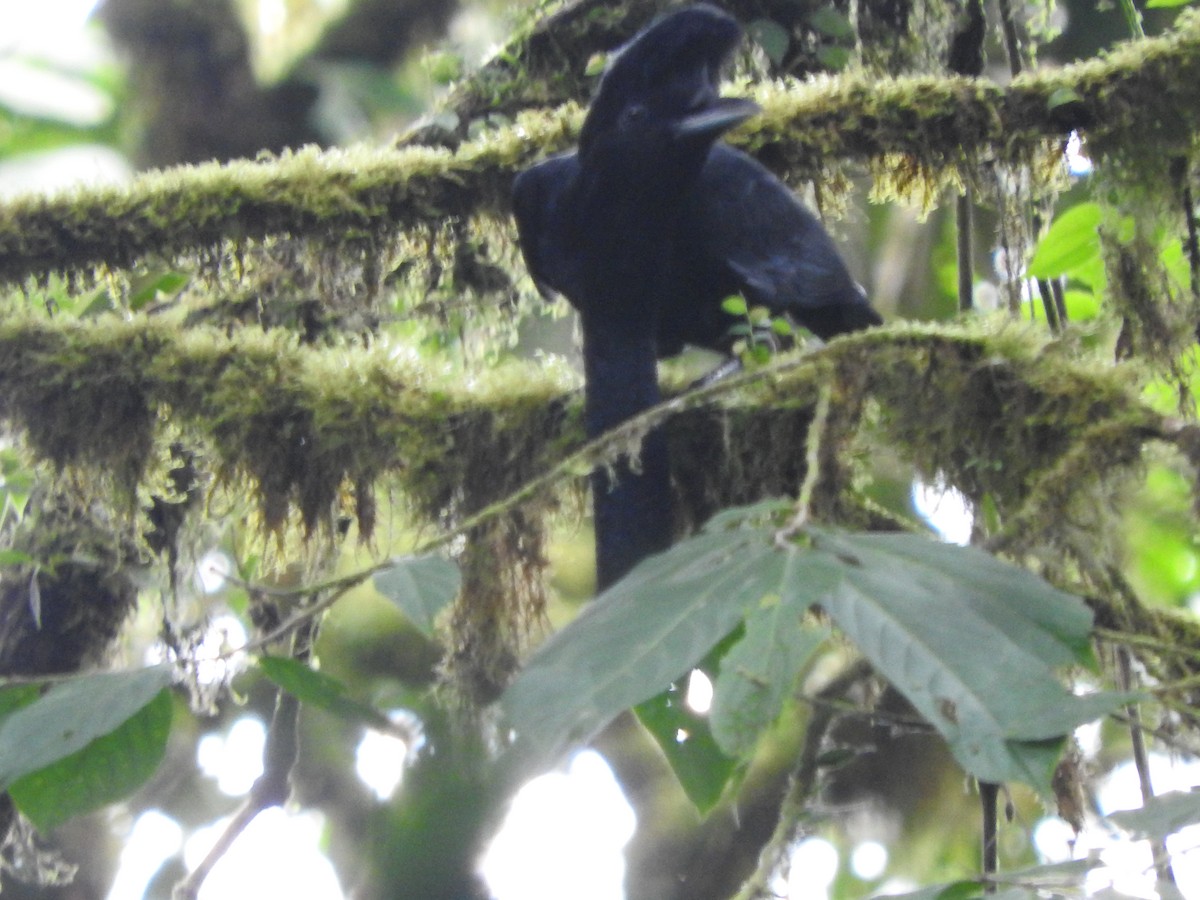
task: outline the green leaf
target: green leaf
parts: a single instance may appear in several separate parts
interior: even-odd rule
[[[748,312],[748,305],[746,300],[740,295],[732,295],[725,298],[721,303],[722,310],[734,316],[745,316]]]
[[[0,722],[12,712],[33,702],[41,695],[41,687],[36,684],[18,684],[0,688]]]
[[[690,680],[698,671],[714,683],[720,663],[731,647],[741,639],[742,629],[736,628],[716,645],[688,676],[686,680],[673,684],[665,691],[637,706],[634,711],[640,722],[655,740],[685,793],[701,815],[711,811],[728,786],[742,770],[741,761],[722,752],[713,736],[708,715],[695,712],[686,702],[686,692],[680,685],[690,686]]]
[[[505,719],[518,736],[508,755],[517,764],[534,767],[556,758],[573,744],[586,741],[619,713],[658,694],[696,665],[720,639],[736,628],[744,612],[769,593],[780,592],[793,561],[801,554],[795,548],[782,550],[752,529],[702,533],[646,560],[593,601],[573,622],[545,642],[510,686],[499,703]]]
[[[1100,299],[1097,294],[1089,290],[1068,290],[1063,293],[1068,320],[1074,322],[1088,321],[1094,319],[1098,316],[1100,308]]]
[[[1060,86],[1052,91],[1047,100],[1047,109],[1052,110],[1061,106],[1080,101],[1082,98],[1074,89],[1068,86]]]
[[[15,805],[42,831],[50,829],[73,817],[126,798],[151,778],[163,759],[171,726],[173,707],[170,692],[164,687],[143,707],[114,730],[93,740],[82,749],[52,764],[17,779],[8,786]]]
[[[507,757],[511,765],[537,767],[594,734],[621,711],[646,700],[686,673],[748,614],[743,640],[728,653],[713,702],[719,735],[727,749],[745,750],[775,713],[805,657],[798,621],[807,604],[818,603],[861,651],[945,737],[961,766],[983,781],[1025,781],[1046,792],[1064,734],[1130,700],[1114,694],[1073,695],[1059,681],[1052,669],[1065,664],[1094,665],[1089,639],[1092,617],[1085,604],[1025,571],[974,549],[955,547],[908,534],[851,534],[813,527],[783,542],[769,508],[762,506],[723,515],[709,530],[645,561],[595,601],[577,619],[545,643],[501,699],[502,715],[517,737]],[[778,596],[778,611],[761,600]]]
[[[1188,5],[1193,0],[1149,0],[1146,4],[1146,8],[1173,8]]]
[[[341,682],[326,674],[315,670],[297,660],[285,657],[264,656],[259,662],[259,667],[265,677],[304,703],[324,710],[345,719],[364,722],[378,728],[388,728],[392,723],[381,711],[352,699],[347,694],[347,687]]]
[[[746,31],[750,38],[761,47],[769,60],[776,66],[781,65],[791,41],[788,31],[777,23],[769,19],[761,18],[753,21],[747,25]]]
[[[808,19],[808,24],[815,30],[827,36],[838,40],[849,41],[854,39],[855,32],[848,18],[831,6],[819,6]]]
[[[438,555],[399,558],[393,567],[374,577],[374,584],[377,591],[397,605],[415,627],[428,636],[435,634],[435,621],[439,613],[454,601],[461,587],[461,572],[456,564]]]
[[[1032,277],[1041,279],[1054,278],[1067,274],[1099,257],[1100,245],[1097,231],[1101,218],[1101,210],[1098,204],[1087,202],[1078,204],[1058,215],[1039,243],[1028,265],[1028,274]]]
[[[912,535],[851,535],[813,529],[814,548],[843,562],[843,581],[822,603],[827,613],[882,674],[942,733],[959,763],[979,779],[994,782],[1021,780],[1047,791],[1058,739],[1078,725],[1115,709],[1129,698],[1111,694],[1072,695],[1056,678],[1051,667],[1071,663],[1093,664],[1088,638],[1092,615],[1082,601],[1057,590],[1031,574],[974,549],[942,544]]]
[[[772,359],[772,353],[769,347],[764,344],[756,344],[750,347],[747,354],[751,363],[761,366],[766,364]]]
[[[916,890],[902,893],[892,893],[878,896],[885,896],[892,900],[969,900],[983,895],[983,886],[979,881],[971,880],[963,880],[954,882],[927,886]]]
[[[711,718],[712,733],[722,750],[732,757],[746,756],[753,750],[761,734],[778,716],[801,671],[828,635],[828,629],[803,626],[803,619],[813,601],[835,586],[839,575],[832,567],[816,567],[812,574],[811,590],[790,592],[786,597],[770,596],[747,617],[744,638],[723,658],[715,687]]]
[[[134,671],[92,674],[56,683],[39,699],[13,712],[0,723],[0,786],[8,787],[19,778],[57,762],[84,748],[97,738],[112,733],[154,699],[172,681],[169,667],[159,666]]]
[[[189,282],[189,276],[182,272],[169,270],[142,275],[133,279],[128,299],[129,306],[132,311],[138,311],[162,296],[172,296],[178,294]]]
[[[9,549],[0,551],[0,566],[11,566],[22,565],[33,561],[31,556],[27,553],[13,549]]]
[[[1112,813],[1107,818],[1124,830],[1131,832],[1137,837],[1155,839],[1164,838],[1184,827],[1200,823],[1200,792],[1170,792],[1148,799],[1142,808]]]
[[[723,753],[713,736],[708,721],[685,703],[685,693],[681,686],[673,685],[665,691],[635,707],[637,718],[657,741],[687,797],[702,815],[712,810],[722,795],[727,785],[738,769],[738,760]]]
[[[608,54],[602,53],[594,53],[589,59],[585,68],[585,75],[590,77],[600,75],[604,70],[607,64],[608,58]]]
[[[846,48],[835,46],[824,46],[817,49],[816,54],[818,61],[828,69],[835,72],[843,70],[849,63],[851,59],[850,51]]]

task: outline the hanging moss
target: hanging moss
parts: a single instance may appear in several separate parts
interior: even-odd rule
[[[9,549],[28,557],[28,562],[0,567],[0,676],[32,676],[75,672],[84,667],[102,664],[137,602],[137,572],[144,564],[126,524],[109,516],[98,505],[84,504],[64,494],[47,493],[30,504],[21,523],[13,530]]]
[[[612,445],[590,451],[519,503],[504,502],[581,443],[580,398],[563,372],[529,364],[487,373],[431,362],[377,337],[374,317],[430,309],[447,333],[490,362],[515,299],[513,231],[504,217],[512,174],[535,157],[572,144],[582,112],[573,106],[525,114],[456,148],[292,153],[280,158],[151,173],[129,187],[17,202],[0,211],[0,279],[60,272],[111,286],[114,308],[133,308],[130,265],[182,260],[196,277],[175,299],[179,312],[70,321],[14,312],[0,319],[0,416],[20,430],[35,454],[87,479],[114,477],[128,497],[161,481],[169,443],[184,442],[214,470],[217,488],[255,499],[257,533],[335,533],[338,516],[353,514],[364,537],[372,534],[378,484],[398,487],[417,525],[435,531],[474,522],[460,547],[465,588],[453,611],[446,670],[464,696],[483,703],[504,686],[544,608],[545,529],[562,491],[576,492],[588,467],[638,445],[638,430],[662,423],[669,431],[682,529],[723,506],[798,491],[812,459],[820,466],[812,503],[820,515],[860,525],[868,518],[853,496],[863,449],[883,440],[930,478],[939,475],[994,511],[1005,550],[1019,557],[1058,554],[1065,562],[1052,575],[1097,590],[1100,604],[1117,602],[1100,560],[1123,479],[1138,469],[1148,439],[1168,441],[1160,417],[1137,399],[1145,371],[1013,328],[895,326],[859,335],[692,401],[673,417],[639,423]],[[1085,129],[1092,151],[1119,168],[1126,155],[1164,150],[1186,160],[1200,122],[1200,16],[1183,15],[1174,33],[1119,48],[1100,60],[1023,76],[1006,89],[984,81],[936,76],[885,78],[863,74],[757,88],[764,114],[733,136],[793,182],[812,180],[824,206],[843,197],[848,163],[867,163],[875,195],[929,206],[948,190],[999,183],[1003,173],[1019,172],[1027,197],[1059,187],[1059,144],[1072,129]],[[1110,280],[1142,353],[1174,355],[1188,338],[1170,294],[1138,243],[1107,246]],[[519,80],[492,84],[497,103],[537,93]],[[811,409],[823,390],[831,411],[814,435]],[[579,85],[543,83],[544,97],[573,92]],[[624,27],[598,11],[595,28]],[[1027,218],[1014,207],[1004,227]]]
[[[581,119],[577,106],[520,115],[514,124],[491,131],[454,152],[424,148],[317,151],[311,147],[275,158],[178,168],[139,177],[131,187],[81,190],[53,199],[37,197],[10,202],[0,209],[0,280],[12,281],[47,272],[86,271],[99,264],[124,269],[155,255],[170,257],[207,248],[220,258],[228,245],[276,234],[330,236],[409,228],[444,219],[505,211],[513,175],[535,157],[569,145]],[[754,93],[764,112],[734,136],[796,182],[818,177],[828,159],[895,160],[896,178],[920,185],[914,175],[962,166],[986,155],[1003,162],[1022,162],[1032,152],[1081,129],[1099,156],[1118,146],[1124,154],[1161,153],[1188,146],[1200,123],[1200,15],[1184,13],[1171,34],[1126,44],[1099,59],[1021,76],[1007,89],[986,81],[954,77],[924,76],[881,79],[873,75],[847,75],[812,83],[763,86]]]

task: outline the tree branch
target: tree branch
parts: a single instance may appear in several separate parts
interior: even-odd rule
[[[272,160],[200,166],[147,174],[125,189],[94,189],[59,198],[28,197],[0,208],[0,280],[15,281],[37,274],[129,267],[148,257],[214,249],[279,233],[330,240],[347,234],[372,235],[474,214],[505,215],[511,176],[537,156],[571,145],[580,119],[579,110],[571,107],[521,117],[514,126],[498,129],[452,153],[428,149],[320,151],[307,149]],[[1152,145],[1148,159],[1167,158],[1172,150],[1186,150],[1200,126],[1200,15],[1182,14],[1177,29],[1168,35],[1126,43],[1103,58],[1022,76],[1006,88],[973,78],[932,76],[888,79],[849,76],[811,85],[763,85],[754,94],[765,112],[733,138],[794,180],[815,177],[832,158],[875,162],[875,176],[893,181],[895,189],[930,190],[922,182],[945,167],[969,169],[973,160],[1026,161],[1077,129],[1086,132],[1093,156],[1118,145],[1127,154]]]

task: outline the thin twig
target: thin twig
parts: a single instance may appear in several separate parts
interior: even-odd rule
[[[973,308],[973,192],[969,184],[957,199],[956,207],[958,298],[958,308],[960,312],[967,312]]]
[[[989,894],[997,892],[995,877],[998,873],[998,826],[997,803],[1000,786],[992,782],[979,781],[978,787],[982,813],[982,836],[981,871],[984,881],[984,892]]]
[[[841,697],[859,681],[871,673],[871,666],[861,658],[851,664],[812,698],[812,708],[799,761],[780,809],[779,820],[770,838],[760,853],[756,869],[732,900],[750,900],[769,895],[769,885],[771,878],[784,862],[788,848],[793,841],[807,808],[808,801],[816,790],[822,743],[836,716],[836,711],[828,701]]]
[[[1021,73],[1023,66],[1020,51],[1020,44],[1015,20],[1010,0],[999,0],[999,6],[1005,49],[1009,64],[1010,73],[1014,78]]]
[[[1148,757],[1141,720],[1140,710],[1135,702],[1125,706],[1125,713],[1128,719],[1132,750],[1132,756],[1138,776],[1144,806],[1152,800],[1154,796]],[[1159,884],[1176,885],[1173,869],[1164,838],[1156,838],[1151,843],[1155,858],[1155,868]],[[1131,654],[1126,646],[1118,646],[1116,652],[1118,669],[1117,674],[1118,687],[1124,691],[1132,691],[1134,686]]]
[[[805,462],[806,466],[805,477],[800,489],[795,507],[796,512],[791,520],[776,536],[776,542],[780,544],[785,543],[800,530],[804,527],[808,519],[812,499],[815,489],[821,478],[821,444],[825,437],[831,405],[832,391],[831,385],[827,382],[822,384],[813,418],[808,430]]]
[[[245,800],[201,863],[176,886],[172,893],[173,900],[196,900],[204,881],[254,819],[264,810],[285,804],[290,794],[290,778],[299,754],[299,716],[301,704],[298,698],[279,687],[276,694],[276,703],[263,752],[263,770],[252,786]],[[310,619],[303,628],[296,631],[291,655],[293,659],[304,662],[310,660],[317,629],[315,621]]]
[[[1135,38],[1142,38],[1146,36],[1143,28],[1141,15],[1134,4],[1132,0],[1119,0],[1119,5],[1123,13],[1130,31],[1131,36]]]

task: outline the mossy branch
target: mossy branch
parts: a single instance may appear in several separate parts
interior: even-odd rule
[[[506,214],[511,176],[538,155],[571,145],[581,110],[570,106],[523,117],[451,152],[426,148],[325,151],[306,149],[277,158],[172,169],[139,177],[128,187],[83,190],[57,198],[22,198],[0,208],[0,280],[15,281],[52,272],[86,271],[94,267],[127,268],[149,257],[207,250],[279,233],[331,239],[343,235],[378,234],[472,214]],[[1155,159],[1189,149],[1200,124],[1200,14],[1183,14],[1176,29],[1165,36],[1131,42],[1098,59],[1023,76],[1006,88],[982,80],[927,76],[883,80],[851,75],[807,85],[766,84],[754,92],[765,113],[733,139],[764,156],[793,179],[815,177],[829,159],[875,160],[876,172],[899,182],[978,159],[1020,160],[1077,129],[1085,131],[1094,150],[1120,146],[1127,154],[1152,144]]]
[[[0,415],[25,433],[35,454],[56,464],[113,473],[134,485],[169,424],[207,445],[217,472],[249,480],[257,493],[267,528],[278,528],[296,508],[310,528],[323,521],[346,484],[354,490],[360,513],[370,509],[373,484],[384,474],[395,474],[431,522],[453,508],[456,520],[479,511],[552,469],[570,447],[582,444],[578,397],[560,372],[517,363],[481,381],[394,358],[385,345],[353,351],[302,347],[290,336],[247,329],[233,334],[202,328],[180,329],[166,320],[101,318],[88,324],[20,315],[0,321]],[[688,413],[715,406],[729,429],[722,452],[731,467],[751,456],[768,470],[791,471],[803,457],[806,426],[785,411],[807,415],[819,385],[834,371],[853,370],[860,389],[885,411],[887,437],[928,473],[940,472],[972,497],[990,496],[1002,515],[1017,515],[1052,473],[1060,497],[1074,483],[1092,484],[1107,464],[1120,471],[1136,463],[1143,440],[1157,436],[1190,454],[1196,430],[1160,416],[1142,403],[1128,371],[1073,358],[1028,329],[913,325],[872,330],[669,401],[631,422],[548,477],[552,482],[583,473],[618,450],[635,451],[645,431],[670,419],[673,432],[704,426]],[[712,470],[712,440],[691,442],[678,432],[673,438],[677,465]],[[1081,435],[1096,434],[1101,428],[1113,454],[1072,452]],[[712,478],[731,483],[757,477],[746,470],[715,472]]]
[[[488,62],[457,84],[439,106],[439,111],[401,138],[400,146],[455,146],[462,140],[475,120],[496,115],[510,116],[521,110],[585,101],[595,79],[587,75],[587,62],[593,54],[616,47],[633,36],[637,28],[670,6],[669,0],[626,0],[616,5],[607,0],[577,0],[563,3],[553,0],[530,12],[525,25],[519,25],[506,43]]]

